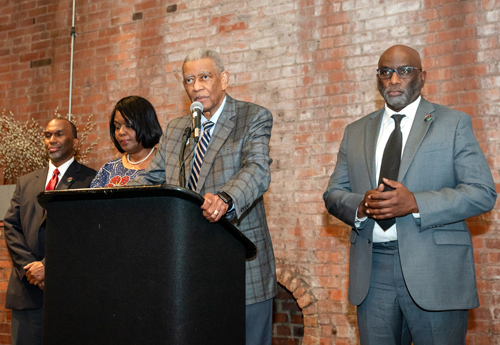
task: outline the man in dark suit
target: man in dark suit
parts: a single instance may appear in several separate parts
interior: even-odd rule
[[[226,94],[229,76],[218,53],[210,50],[196,49],[186,56],[183,66],[183,80],[185,89],[191,101],[197,101],[203,103],[202,134],[198,145],[190,138],[185,153],[187,187],[204,196],[205,200],[200,211],[209,221],[214,222],[225,216],[256,245],[258,250],[256,258],[246,263],[246,345],[271,345],[272,318],[272,298],[276,295],[277,289],[274,256],[264,208],[263,195],[270,185],[270,169],[269,144],[272,126],[272,115],[268,110],[255,104],[235,100]],[[185,130],[192,122],[192,115],[186,115],[170,121],[164,133],[154,158],[149,165],[146,171],[130,183],[137,185],[166,183],[179,185],[179,175],[180,169],[179,158]]]
[[[425,101],[420,94],[426,78],[418,52],[406,46],[394,46],[383,52],[378,64],[378,88],[386,103],[384,108],[374,112],[347,126],[339,151],[336,165],[324,196],[327,209],[333,215],[352,227],[351,237],[348,298],[357,308],[358,322],[361,344],[380,345],[402,344],[427,345],[465,345],[469,309],[479,306],[475,277],[472,241],[465,219],[490,211],[494,206],[496,198],[495,187],[489,167],[473,132],[470,118],[467,114]]]
[[[96,173],[96,171],[78,163],[74,158],[75,148],[78,144],[76,127],[66,119],[58,118],[49,122],[45,131],[45,146],[50,160],[48,166],[21,177],[18,180],[10,207],[5,216],[4,222],[6,243],[12,260],[13,266],[6,296],[6,308],[12,309],[12,327],[11,336],[12,344],[29,345],[41,343],[42,310],[44,281],[45,249],[45,212],[36,200],[37,194],[45,190],[76,188],[85,188],[89,186]]]

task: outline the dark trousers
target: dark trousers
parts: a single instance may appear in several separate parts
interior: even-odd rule
[[[465,345],[468,317],[468,310],[436,311],[427,311],[420,308],[412,299],[405,285],[400,263],[398,250],[397,241],[373,244],[372,268],[369,292],[365,300],[357,309],[359,334],[361,345],[410,345],[413,340],[413,345]]]
[[[42,338],[42,321],[43,307],[33,310],[12,310],[11,340],[11,345],[40,345]]]
[[[246,345],[271,345],[272,339],[272,317],[273,299],[269,299],[264,301],[246,306]]]

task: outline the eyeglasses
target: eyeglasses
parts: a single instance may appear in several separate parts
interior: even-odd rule
[[[406,79],[411,77],[414,69],[421,70],[423,69],[412,67],[407,66],[403,66],[401,67],[396,68],[398,69],[393,69],[386,67],[378,69],[377,70],[378,77],[381,79],[388,79],[392,78],[394,71],[398,76],[398,77],[402,79]]]

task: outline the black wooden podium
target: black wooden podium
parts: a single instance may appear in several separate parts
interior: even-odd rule
[[[204,218],[200,209],[203,199],[200,195],[176,186],[155,186],[68,190],[44,192],[38,196],[39,203],[47,209],[46,266],[43,325],[43,345],[89,345],[158,344],[181,345],[219,344],[237,345],[245,343],[245,259],[256,255],[256,247],[225,219],[213,225]]]

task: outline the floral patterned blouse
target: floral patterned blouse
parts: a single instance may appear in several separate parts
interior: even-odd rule
[[[90,186],[92,188],[113,187],[117,187],[125,185],[139,175],[145,169],[139,170],[129,169],[124,166],[122,162],[122,158],[119,158],[108,162],[104,164],[97,173]]]

